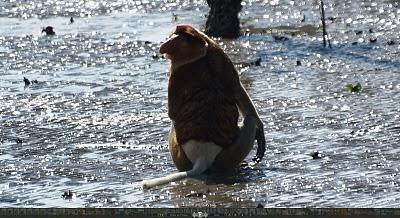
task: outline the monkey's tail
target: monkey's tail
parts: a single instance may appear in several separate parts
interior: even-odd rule
[[[166,184],[175,181],[180,180],[185,178],[199,175],[205,171],[206,171],[209,166],[209,165],[206,160],[201,158],[202,159],[197,159],[197,160],[192,169],[188,171],[182,172],[173,173],[169,175],[162,177],[143,181],[143,189],[149,189],[153,187]]]

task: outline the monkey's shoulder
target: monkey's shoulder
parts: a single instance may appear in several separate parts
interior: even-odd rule
[[[235,87],[239,83],[239,79],[238,74],[230,60],[225,58],[215,59],[206,56],[202,58],[179,67],[170,73],[169,82],[169,88],[179,89],[182,87],[190,87],[202,85],[210,87],[211,85],[215,88],[220,88],[225,90],[225,92],[232,92]]]

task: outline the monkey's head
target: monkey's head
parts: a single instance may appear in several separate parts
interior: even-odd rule
[[[208,43],[207,42],[207,36],[206,36],[198,30],[193,27],[189,25],[177,25],[173,33],[171,33],[167,41],[163,43],[160,47],[160,53],[164,54],[166,58],[177,64],[180,63],[188,63],[203,57],[207,54]]]

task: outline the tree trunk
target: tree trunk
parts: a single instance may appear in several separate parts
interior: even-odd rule
[[[207,19],[205,31],[207,35],[211,36],[227,38],[237,38],[240,34],[240,24],[238,14],[242,8],[241,3],[242,0],[207,0],[207,4],[210,6],[210,11]]]

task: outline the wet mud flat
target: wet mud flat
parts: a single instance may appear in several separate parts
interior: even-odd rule
[[[323,48],[318,7],[314,1],[245,1],[240,15],[243,35],[235,40],[216,39],[236,64],[242,81],[256,105],[264,122],[267,145],[266,158],[259,164],[252,164],[249,157],[248,164],[242,167],[237,174],[221,178],[208,176],[199,179],[188,179],[146,191],[141,190],[141,180],[164,175],[176,170],[168,153],[167,138],[170,123],[167,113],[167,100],[168,62],[158,52],[159,45],[177,23],[190,23],[202,29],[208,9],[205,1],[187,1],[180,3],[153,1],[109,1],[89,2],[73,1],[69,3],[50,1],[43,3],[31,0],[0,3],[0,27],[0,207],[255,207],[260,204],[266,207],[399,207],[400,99],[400,7],[398,1],[325,1],[328,31],[333,49]],[[57,35],[48,37],[41,34],[41,28],[52,25]],[[24,77],[31,81],[27,86]]]

